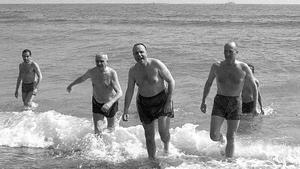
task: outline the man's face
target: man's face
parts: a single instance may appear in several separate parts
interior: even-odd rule
[[[146,62],[147,56],[147,52],[144,46],[142,45],[138,45],[134,47],[133,50],[133,55],[136,61],[137,62],[141,64],[145,64]]]
[[[236,54],[238,53],[236,47],[230,46],[231,45],[226,45],[224,48],[224,53],[225,59],[235,59]]]
[[[29,63],[31,60],[31,56],[29,52],[24,52],[22,55],[23,60],[25,63]]]
[[[97,55],[96,54],[95,59],[96,66],[104,70],[106,68],[108,59],[106,55]]]

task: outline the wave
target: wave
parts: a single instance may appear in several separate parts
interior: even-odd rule
[[[104,129],[103,136],[98,137],[93,134],[92,120],[62,114],[52,110],[49,111],[37,113],[32,111],[12,112],[1,112],[0,135],[0,146],[4,146],[14,148],[19,147],[40,148],[47,149],[57,156],[70,156],[88,160],[101,160],[110,163],[122,163],[147,157],[143,127],[141,125],[126,127],[117,126],[114,132],[105,131],[106,122],[99,125]],[[251,168],[278,168],[278,166],[289,168],[295,168],[300,167],[300,147],[280,144],[276,144],[259,140],[246,142],[241,139],[237,138],[236,143],[236,157],[235,162],[228,163],[220,153],[225,147],[217,143],[210,140],[208,131],[202,130],[197,130],[197,125],[187,123],[180,127],[172,128],[171,131],[170,154],[166,157],[163,152],[163,146],[158,135],[155,137],[158,149],[158,157],[165,160],[165,162],[170,164],[169,168],[201,168],[204,166],[216,168],[226,165],[230,168],[242,168],[245,166],[254,166]]]

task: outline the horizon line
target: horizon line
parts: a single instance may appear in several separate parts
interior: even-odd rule
[[[193,5],[197,4],[202,5],[233,5],[231,6],[238,5],[300,5],[300,3],[236,3],[232,4],[228,3],[170,3],[154,2],[136,3],[124,3],[120,2],[116,3],[115,2],[109,3],[91,2],[87,3],[83,2],[72,3],[68,2],[52,3],[46,3],[48,2],[43,3],[44,2],[40,3],[0,3],[0,4],[5,5],[28,5],[49,4],[127,4],[133,5],[131,4],[159,4],[176,5]]]

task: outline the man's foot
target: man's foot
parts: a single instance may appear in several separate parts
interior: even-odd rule
[[[164,156],[167,156],[169,153],[169,141],[168,143],[164,143]]]
[[[221,135],[221,137],[220,141],[221,145],[227,144],[226,143],[226,139],[224,135]]]
[[[115,131],[115,127],[109,127],[105,130],[109,133],[111,133]]]

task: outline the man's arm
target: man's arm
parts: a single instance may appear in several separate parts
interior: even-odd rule
[[[38,78],[37,79],[36,83],[35,84],[35,89],[37,89],[39,85],[40,81],[41,83],[42,78],[42,74],[38,64],[34,62],[33,62],[35,73],[36,73]]]
[[[207,96],[208,96],[210,89],[216,76],[215,74],[216,64],[213,64],[211,67],[208,78],[205,84],[203,94],[201,106],[201,108],[200,108],[203,113],[206,113],[206,105],[205,101]]]
[[[253,104],[254,109],[252,110],[255,111],[250,113],[257,114],[257,110],[256,107],[258,100],[258,91],[257,86],[255,82],[255,78],[254,78],[253,74],[248,65],[245,64],[244,69],[245,67],[244,71],[245,69],[246,74],[245,78],[248,78],[250,83],[250,85],[252,88],[253,93],[253,97],[254,105]]]
[[[256,86],[257,84],[258,96],[258,102],[260,106],[261,113],[264,115],[264,112],[262,104],[261,95],[259,89],[259,84],[258,80],[255,80]]]
[[[133,70],[134,71],[132,67],[129,71],[128,76],[128,80],[127,87],[125,95],[124,108],[123,117],[123,121],[127,121],[128,119],[128,111],[132,98],[134,92],[135,82],[133,72],[134,74]]]
[[[111,84],[113,88],[116,93],[110,101],[103,105],[101,109],[103,109],[104,112],[105,110],[105,112],[109,110],[112,105],[122,96],[122,92],[119,82],[118,78],[117,73],[115,70],[111,70],[111,75],[112,81],[111,79]]]
[[[19,72],[16,85],[15,93],[15,97],[18,98],[18,90],[20,85],[21,79],[21,64],[19,64]]]
[[[89,78],[90,78],[90,71],[92,70],[88,70],[85,74],[79,77],[70,84],[68,85],[67,90],[70,94],[71,91],[73,86],[75,85],[83,82]]]
[[[175,88],[175,81],[171,74],[169,70],[166,66],[165,64],[158,60],[157,59],[158,63],[159,67],[160,67],[159,72],[160,75],[163,79],[164,80],[168,83],[167,100],[164,108],[164,112],[171,112],[172,110],[171,101],[172,103],[173,92]]]

